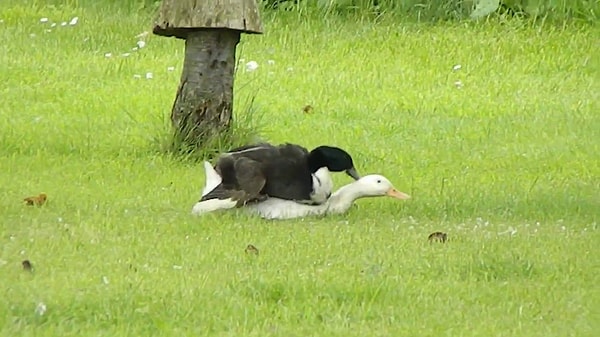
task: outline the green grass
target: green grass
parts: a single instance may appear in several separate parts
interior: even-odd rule
[[[594,23],[598,22],[600,11],[600,0],[594,0],[471,0],[291,0],[287,1],[271,0],[260,0],[266,10],[277,10],[296,11],[318,15],[343,15],[351,13],[376,16],[381,14],[390,15],[396,15],[403,19],[409,18],[427,22],[466,19],[475,13],[474,17],[483,18],[496,18],[508,15],[513,16],[526,17],[533,20],[560,22],[567,20]],[[141,2],[149,0],[129,0],[129,2]],[[114,2],[118,0],[106,0]]]
[[[261,64],[256,72],[238,71],[236,82],[236,111],[247,111],[246,102],[255,95],[255,116],[240,116],[259,125],[262,136],[275,143],[289,141],[310,147],[330,143],[350,150],[361,173],[381,173],[414,198],[403,203],[383,198],[362,200],[346,215],[285,221],[265,221],[234,212],[194,218],[189,214],[204,182],[202,166],[160,154],[156,138],[163,139],[183,60],[182,42],[148,35],[146,47],[133,53],[137,34],[149,28],[151,14],[86,7],[48,7],[10,2],[0,8],[0,96],[0,294],[0,330],[3,336],[316,336],[593,336],[599,328],[598,220],[600,213],[600,65],[597,26],[537,26],[516,22],[491,23],[415,24],[393,20],[369,21],[297,19],[295,13],[265,18],[263,36],[243,36],[238,57]],[[21,198],[44,191],[50,196],[48,204],[40,208],[22,206]],[[44,31],[51,23],[39,24],[41,16],[61,23],[79,15],[78,25]],[[436,230],[448,232],[450,240],[447,244],[428,244],[427,235]],[[251,242],[261,250],[258,259],[245,256],[244,247]],[[20,270],[21,260],[30,259],[35,269],[33,276]],[[351,178],[336,173],[336,187],[349,182]],[[48,309],[41,317],[34,310],[41,301]],[[307,103],[315,107],[313,114],[301,113]]]

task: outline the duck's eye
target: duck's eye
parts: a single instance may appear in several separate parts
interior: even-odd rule
[[[377,181],[378,184],[382,182],[381,181],[379,178]]]

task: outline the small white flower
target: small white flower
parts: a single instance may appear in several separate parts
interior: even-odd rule
[[[61,26],[66,26],[67,24],[67,22],[63,22],[62,21]]]
[[[140,79],[142,76],[138,74],[134,74],[133,77],[136,79]]]
[[[275,61],[273,60],[269,60],[266,62],[270,65],[274,65],[275,63]]]
[[[513,228],[514,227],[510,226],[509,227],[506,231],[497,233],[500,235],[509,234],[511,235],[509,236],[512,236],[516,234],[517,233],[517,229]]]
[[[107,58],[108,58],[112,57],[112,53],[106,53],[103,55]]]
[[[132,51],[137,51],[138,49],[138,47],[134,47],[133,46]]]
[[[179,270],[183,269],[183,267],[178,265],[173,265],[173,269]]]
[[[139,41],[137,41],[137,45],[139,49],[144,48],[146,44],[146,42],[141,40]]]
[[[246,63],[246,70],[249,71],[253,71],[257,69],[259,65],[258,64],[256,61],[248,61],[250,62]]]
[[[50,29],[45,29],[44,32],[49,33],[53,31]]]
[[[459,89],[461,89],[463,87],[463,83],[459,80],[458,80],[454,82],[454,85]]]
[[[109,281],[107,277],[105,276],[102,277],[102,282],[106,285],[110,284],[109,283]]]
[[[46,305],[42,302],[39,302],[35,310],[35,314],[39,315],[40,316],[44,315],[47,310],[47,309]]]
[[[453,71],[457,71],[461,69],[463,67],[459,64],[457,64],[453,66]]]
[[[59,222],[63,222],[63,218],[62,217],[58,217],[57,220]]]
[[[24,255],[26,253],[25,250],[21,250],[20,253],[22,255]]]
[[[146,79],[152,79],[153,77],[153,73],[149,72],[147,72],[146,75]]]
[[[72,26],[77,24],[78,22],[78,17],[73,17],[69,23],[69,25],[73,25]]]
[[[167,70],[170,71],[174,71],[175,69],[175,67],[174,66],[171,66],[167,67]]]
[[[49,19],[45,17],[41,18],[40,21],[39,19],[40,23],[45,23],[49,21]]]
[[[130,53],[124,53],[120,56],[125,57],[127,57],[131,55]]]
[[[53,23],[49,26],[51,27],[55,27],[58,25],[55,23]]]

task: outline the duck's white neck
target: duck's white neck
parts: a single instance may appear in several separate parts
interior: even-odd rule
[[[327,203],[327,213],[343,213],[347,211],[352,205],[356,200],[366,196],[365,192],[361,190],[359,186],[359,182],[355,182],[345,185],[332,194]]]

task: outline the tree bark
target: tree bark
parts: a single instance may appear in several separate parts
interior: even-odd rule
[[[185,45],[185,57],[181,80],[173,106],[171,116],[172,123],[179,140],[195,147],[201,146],[203,142],[228,130],[232,119],[234,70],[235,66],[235,54],[241,31],[228,29],[196,29],[188,33]]]

